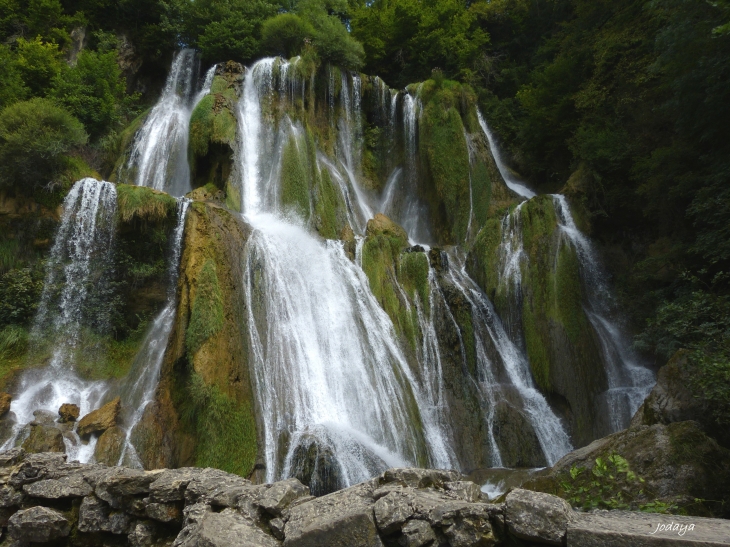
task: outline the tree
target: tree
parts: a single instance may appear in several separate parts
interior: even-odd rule
[[[67,164],[66,154],[72,149],[86,143],[87,137],[82,124],[67,111],[47,99],[36,98],[28,101],[18,102],[5,108],[0,114],[0,186],[8,186],[32,188],[52,184]]]

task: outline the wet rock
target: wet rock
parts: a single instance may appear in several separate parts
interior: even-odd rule
[[[81,474],[76,474],[54,479],[50,479],[42,480],[23,486],[23,490],[28,496],[45,499],[54,500],[66,498],[81,497],[87,496],[93,492],[93,488],[86,482]]]
[[[78,422],[77,433],[83,438],[87,437],[94,433],[102,432],[116,425],[121,407],[121,399],[118,397],[100,408],[91,412],[85,416]]]
[[[504,467],[532,468],[547,466],[546,460],[533,426],[518,405],[522,405],[521,396],[512,390],[504,389],[505,399],[496,403],[494,411],[494,424],[495,436]]]
[[[3,416],[9,412],[11,404],[12,398],[10,394],[4,392],[0,392],[0,416]]]
[[[517,537],[521,539],[555,545],[562,545],[564,540],[567,527],[574,520],[574,512],[570,506],[565,500],[548,494],[519,489],[515,489],[507,495],[505,502],[505,520],[510,532]]]
[[[122,455],[126,438],[125,432],[119,426],[113,426],[102,433],[97,441],[94,452],[94,457],[97,462],[110,466],[117,465]]]
[[[257,504],[268,513],[276,517],[280,517],[285,509],[286,509],[295,501],[305,497],[309,496],[310,492],[308,487],[304,485],[296,478],[292,478],[272,484],[270,488],[266,489],[258,500]]]
[[[353,231],[349,224],[346,224],[343,228],[340,234],[340,239],[344,245],[344,250],[346,254],[350,260],[354,260],[356,253],[356,245],[357,245]]]
[[[52,425],[45,425],[37,424],[31,426],[29,437],[22,443],[22,448],[30,453],[43,453],[54,452],[65,453],[65,445],[63,439],[63,434],[61,430]]]
[[[292,458],[292,473],[300,482],[309,487],[312,494],[316,496],[322,496],[337,491],[343,486],[340,474],[340,468],[333,450],[324,443],[320,442],[315,436],[304,436],[294,450]]]
[[[60,406],[58,413],[59,415],[59,422],[64,423],[73,422],[77,420],[80,414],[80,410],[78,405],[69,403],[65,403]]]
[[[372,497],[374,486],[372,482],[362,484],[318,498],[292,508],[285,529],[284,547],[320,547],[324,545],[331,547],[382,547],[373,516],[373,504]]]
[[[192,525],[182,538],[180,534],[174,543],[174,547],[278,547],[281,543],[231,509],[226,509],[219,513],[211,512],[205,512],[199,522]]]
[[[666,424],[690,420],[702,421],[704,412],[703,406],[700,400],[696,398],[688,388],[690,378],[687,369],[687,350],[679,350],[657,374],[657,382],[649,395],[631,420],[631,427],[636,427],[642,425]]]
[[[56,539],[68,536],[70,532],[70,523],[62,514],[54,510],[39,506],[19,511],[10,518],[8,524],[8,533],[12,538],[25,542],[44,543]]]
[[[403,536],[398,543],[404,547],[427,547],[434,544],[437,538],[432,528],[427,522],[420,520],[411,520],[403,527],[402,532]]]
[[[94,496],[86,496],[82,502],[79,511],[79,516],[78,529],[82,532],[109,532],[115,534],[124,534],[128,533],[131,519],[126,513],[112,510],[108,504]]]
[[[30,423],[33,424],[43,425],[50,426],[55,426],[56,422],[56,415],[48,410],[38,409],[33,412],[34,420]]]

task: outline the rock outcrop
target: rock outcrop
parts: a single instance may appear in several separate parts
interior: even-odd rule
[[[77,432],[80,437],[88,437],[93,433],[101,433],[115,426],[116,426],[121,408],[121,399],[118,397],[100,408],[91,412],[82,418],[78,423]]]
[[[730,521],[616,512],[576,513],[562,500],[550,495],[517,489],[508,494],[504,504],[489,504],[482,499],[478,486],[452,471],[395,468],[358,485],[318,498],[309,495],[309,489],[294,478],[271,484],[254,484],[243,478],[216,469],[185,468],[150,471],[68,462],[61,453],[27,454],[20,448],[0,454],[0,521],[10,545],[49,544],[61,546],[111,545],[196,547],[200,546],[275,547],[471,547],[557,545],[584,547],[595,545],[692,545],[715,546],[730,538]]]

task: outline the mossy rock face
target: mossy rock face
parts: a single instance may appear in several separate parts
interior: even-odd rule
[[[250,235],[250,229],[238,216],[211,202],[194,202],[189,208],[186,223],[183,254],[181,259],[177,315],[163,365],[156,398],[133,437],[146,454],[141,460],[147,465],[174,467],[185,465],[212,466],[246,476],[252,472],[258,451],[257,431],[253,395],[249,373],[245,306],[241,284],[243,277],[240,260],[240,249]]]
[[[194,188],[211,183],[228,193],[238,193],[237,187],[232,178],[237,126],[235,111],[244,71],[240,64],[230,61],[217,67],[211,86],[210,93],[199,102],[191,114],[189,133],[189,160],[191,164],[191,176]],[[235,210],[240,209],[240,192],[239,199],[230,199],[229,207]]]
[[[122,223],[132,223],[137,222],[145,224],[156,224],[174,221],[176,217],[177,205],[176,199],[164,192],[141,186],[120,184],[117,187],[117,212]]]
[[[610,426],[600,417],[604,412],[597,403],[599,395],[607,389],[608,385],[597,336],[584,310],[585,298],[578,257],[575,250],[561,233],[551,196],[539,196],[526,202],[507,220],[489,219],[476,237],[467,262],[468,270],[492,301],[510,336],[526,351],[534,380],[551,402],[569,425],[573,443],[582,446],[607,433]],[[516,285],[509,279],[503,279],[501,270],[505,257],[501,256],[504,230],[514,226],[519,235],[512,245],[517,245],[520,236],[524,254],[520,267],[520,284]]]

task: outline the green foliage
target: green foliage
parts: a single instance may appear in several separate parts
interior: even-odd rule
[[[627,510],[633,508],[632,503],[634,499],[644,494],[643,488],[644,480],[631,470],[628,461],[618,454],[613,453],[604,458],[598,457],[590,470],[574,465],[569,471],[570,479],[560,483],[568,502],[575,507],[585,510],[600,509],[622,509]],[[642,511],[666,513],[677,507],[660,502],[653,502],[639,507]]]
[[[68,166],[67,153],[73,148],[86,142],[87,137],[80,122],[65,110],[55,105],[49,100],[37,98],[13,104],[0,112],[0,185],[26,186],[31,188],[38,185],[45,185],[58,181],[58,177],[63,169]]]
[[[9,359],[20,356],[26,352],[28,345],[28,333],[26,329],[17,325],[6,325],[0,332],[0,360]]]
[[[125,82],[118,65],[116,50],[105,53],[99,53],[92,51],[81,51],[75,67],[67,67],[54,79],[50,95],[54,97],[84,124],[89,133],[93,136],[99,135],[118,125],[122,117],[122,105],[126,102],[132,101],[134,97],[125,98]]]
[[[236,120],[231,110],[233,102],[229,103],[222,84],[226,83],[221,77],[215,77],[212,88],[221,87],[221,92],[212,93],[203,98],[196,107],[191,116],[189,145],[191,151],[195,156],[202,157],[208,154],[208,148],[211,143],[217,143],[233,145],[236,137]],[[235,101],[235,96],[230,98]]]
[[[256,425],[251,402],[239,402],[222,393],[218,387],[207,385],[198,374],[193,373],[188,388],[190,399],[184,407],[183,418],[194,427],[196,440],[195,464],[200,467],[212,467],[247,477],[252,472],[257,452],[257,444]]]
[[[216,270],[216,266],[214,260],[208,259],[204,264],[199,274],[189,322],[186,332],[186,346],[189,355],[194,355],[209,338],[219,332],[223,326],[224,316],[223,300]]]
[[[10,270],[0,278],[0,326],[9,324],[24,325],[29,323],[35,313],[43,286],[42,280],[38,273],[28,268]]]
[[[315,34],[314,27],[307,21],[293,13],[283,13],[265,21],[262,27],[262,44],[264,51],[270,54],[290,58],[301,53],[305,44],[305,40],[311,40]]]
[[[153,224],[171,220],[175,218],[177,209],[177,201],[166,193],[145,187],[121,184],[117,188],[117,200],[118,206],[117,211],[121,221],[127,223],[137,220],[145,224],[149,223]]]
[[[310,216],[310,198],[309,189],[310,183],[308,159],[305,150],[301,150],[306,146],[306,142],[301,142],[292,136],[284,147],[281,170],[282,192],[281,198],[283,205],[290,207],[299,215],[306,219]]]
[[[22,73],[18,64],[17,56],[11,50],[8,46],[0,43],[0,109],[12,103],[27,97],[30,92],[23,79]]]
[[[17,50],[17,67],[23,78],[25,84],[34,96],[43,95],[53,80],[61,71],[63,67],[61,53],[56,43],[43,41],[39,36],[32,40],[18,39],[16,44]]]

